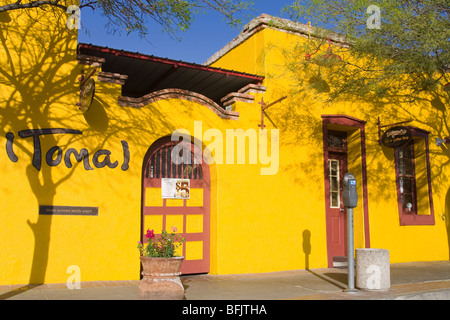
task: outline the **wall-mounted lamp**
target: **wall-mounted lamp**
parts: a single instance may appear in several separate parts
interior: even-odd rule
[[[444,144],[449,144],[450,142],[450,137],[446,137],[444,138],[436,138],[436,145],[439,146],[444,146]]]
[[[92,77],[98,69],[94,68],[86,75],[84,75],[84,70],[81,71],[81,76],[78,80],[80,81],[80,89],[79,102],[76,104],[83,113],[87,112],[89,108],[93,101],[95,93],[95,82]]]
[[[282,101],[288,97],[286,96],[283,97],[269,104],[267,104],[265,103],[263,98],[262,98],[260,103],[259,103],[261,106],[261,124],[258,124],[258,125],[263,131],[266,126],[264,124],[264,116],[265,110],[274,105]]]
[[[449,82],[445,84],[443,89],[447,92],[450,92],[450,82]]]

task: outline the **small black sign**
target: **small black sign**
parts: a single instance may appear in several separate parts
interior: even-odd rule
[[[381,139],[382,144],[390,148],[397,148],[406,145],[412,138],[411,130],[407,127],[399,126],[395,127],[393,127],[388,129],[383,135]]]
[[[43,205],[39,206],[39,214],[42,215],[72,215],[93,216],[98,216],[98,207],[88,207],[66,206],[58,206],[46,205]]]

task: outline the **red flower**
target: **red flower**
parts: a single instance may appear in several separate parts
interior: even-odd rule
[[[155,237],[154,232],[154,230],[152,230],[148,229],[147,232],[147,234],[145,236],[150,239],[153,239]]]

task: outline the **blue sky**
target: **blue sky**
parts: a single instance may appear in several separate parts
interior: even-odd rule
[[[82,28],[80,29],[78,38],[79,42],[91,44],[140,53],[201,64],[237,36],[242,29],[243,25],[238,28],[233,28],[228,25],[219,14],[211,12],[197,15],[194,22],[188,31],[178,33],[181,41],[174,39],[167,33],[162,33],[161,28],[156,24],[148,26],[149,33],[148,42],[139,38],[139,36],[133,34],[127,35],[125,31],[120,34],[108,34],[104,28],[105,22],[104,18],[98,13],[93,12],[91,9],[83,9],[81,13]],[[256,17],[263,13],[280,17],[289,18],[286,14],[282,15],[282,8],[293,3],[295,0],[254,0],[254,10],[251,14]],[[245,25],[248,21],[243,22]]]

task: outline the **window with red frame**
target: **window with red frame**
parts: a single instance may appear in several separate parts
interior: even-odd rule
[[[397,195],[400,225],[435,225],[431,180],[431,175],[428,138],[429,132],[415,127],[410,127],[413,138],[407,145],[395,149],[394,153],[395,158]]]
[[[396,155],[398,170],[398,185],[400,197],[401,207],[402,214],[417,214],[416,182],[415,173],[414,148],[414,142],[412,141],[405,146],[396,149]]]

